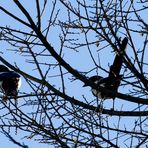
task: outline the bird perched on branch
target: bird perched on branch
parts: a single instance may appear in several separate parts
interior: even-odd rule
[[[18,94],[18,90],[21,84],[21,82],[20,75],[14,71],[10,71],[6,66],[2,65],[0,65],[0,92],[1,92],[5,95],[3,99],[3,100],[7,101],[8,97],[12,97],[16,98]]]
[[[123,54],[126,48],[128,41],[129,40],[125,37],[122,42],[120,46],[120,48],[117,53],[115,57],[114,61],[110,68],[109,75],[108,77],[104,78],[100,76],[96,75],[89,78],[89,80],[97,85],[98,87],[97,89],[92,88],[92,91],[93,95],[99,98],[104,100],[107,99],[115,99],[115,94],[118,90],[118,88],[120,84],[121,78],[122,80],[122,75],[120,75],[120,71],[122,66],[123,60],[123,55],[125,54]],[[106,92],[105,90],[101,91],[99,87],[101,87],[100,86],[106,89]],[[85,84],[84,87],[89,85]],[[114,93],[112,93],[108,92],[110,91]],[[114,104],[113,105],[114,107]]]

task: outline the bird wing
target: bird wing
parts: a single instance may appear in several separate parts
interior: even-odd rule
[[[119,75],[120,73],[120,71],[122,66],[123,58],[123,54],[126,48],[128,41],[129,40],[125,37],[122,42],[120,49],[116,56],[114,61],[110,68],[109,77],[113,79],[115,78],[115,79],[121,76]]]
[[[106,88],[115,92],[117,92],[118,88],[119,87],[122,76],[121,74],[120,76],[120,71],[122,66],[123,60],[123,54],[126,48],[128,41],[129,40],[125,37],[122,42],[119,52],[115,57],[113,64],[111,65],[109,74],[107,83],[105,83],[105,86]]]
[[[105,77],[107,78],[101,78],[98,82],[97,84],[99,85],[103,84],[108,83],[109,79],[109,77]]]

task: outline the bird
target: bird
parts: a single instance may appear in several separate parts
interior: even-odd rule
[[[8,97],[12,97],[17,98],[18,92],[19,87],[20,89],[21,84],[21,80],[20,76],[17,72],[13,71],[10,71],[6,66],[2,65],[0,65],[0,92],[4,94],[6,96],[2,98],[5,100],[9,99],[8,98]]]
[[[110,69],[108,77],[105,77],[105,78],[101,76],[97,75],[92,76],[89,78],[88,78],[91,82],[96,84],[97,88],[98,89],[91,88],[92,94],[98,98],[103,99],[101,100],[112,99],[114,100],[115,98],[115,93],[119,92],[118,91],[119,86],[122,79],[123,75],[120,75],[120,73],[123,61],[123,55],[125,54],[123,54],[126,48],[128,41],[127,37],[125,37],[122,41],[120,48],[118,51],[118,52],[115,57],[113,64],[110,67]],[[106,88],[109,91],[102,90],[104,91],[100,90],[100,87]],[[88,84],[84,84],[84,87],[89,86]],[[109,93],[110,90],[111,91],[114,93]],[[114,107],[114,104],[113,105]]]
[[[93,88],[91,89],[94,96],[95,96],[102,99],[114,99],[114,94],[110,93],[107,93],[105,90],[104,92],[99,89],[100,86],[109,90],[112,90],[113,92],[117,92],[118,87],[122,78],[122,75],[120,75],[117,77],[113,79],[109,78],[111,77],[106,77],[104,78],[100,76],[96,75],[91,77],[90,76],[89,80],[94,83],[98,86],[98,89],[97,90]],[[89,86],[85,84],[84,87],[87,86]]]

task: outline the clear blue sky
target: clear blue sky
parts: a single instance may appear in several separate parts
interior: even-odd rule
[[[88,51],[82,48],[79,51],[79,53],[75,52],[71,50],[67,50],[65,47],[65,52],[64,57],[69,64],[76,69],[82,71],[80,70],[86,71],[90,69],[90,67],[94,67],[93,62],[90,58]],[[19,55],[5,49],[11,49],[13,48],[9,45],[2,42],[0,44],[0,49],[3,53],[3,57],[7,60],[12,63],[16,62],[18,66],[22,68],[22,70],[23,70],[29,73],[33,75],[37,74],[31,69],[35,68],[26,63],[25,59],[24,57],[23,59],[21,55]],[[74,96],[83,99],[82,94],[86,96],[91,99],[93,97],[91,93],[90,92],[90,88],[82,88],[83,83],[78,83],[78,81],[74,82],[76,83],[69,84],[67,91],[70,96]],[[101,66],[103,65],[104,68],[108,69],[108,62],[110,65],[113,61],[114,54],[113,53],[112,54],[110,49],[99,53],[99,55],[101,59]],[[24,26],[18,23],[13,21],[10,17],[6,17],[5,13],[0,13],[0,26],[6,26],[4,25],[11,26],[13,28],[17,27],[25,30]],[[22,18],[23,16],[19,12],[17,8],[13,3],[13,1],[9,0],[5,1],[4,0],[0,2],[0,6],[6,7],[5,8],[9,11],[10,11],[14,13],[18,16]],[[49,39],[52,45],[58,50],[59,46],[58,28],[50,30],[52,35]],[[50,146],[43,144],[39,144],[39,143],[32,140],[28,140],[24,139],[20,141],[23,143],[23,142],[31,148],[47,148]],[[13,144],[7,139],[4,135],[0,134],[0,146],[5,148],[9,147],[13,148],[17,148],[17,146]],[[24,3],[24,5],[34,18],[36,17],[35,12],[34,14],[35,9],[34,8],[35,0],[31,0],[29,3],[24,0],[19,1]],[[133,103],[126,102],[121,100],[117,99],[115,103],[118,104],[118,108],[119,110],[122,106],[124,104],[123,108],[128,110],[129,108],[133,108]],[[22,84],[21,91],[30,91],[23,78],[22,80]],[[138,36],[133,37],[133,38],[138,49],[139,48],[141,47],[141,43],[139,41],[139,36]],[[16,135],[16,139],[19,141],[24,136],[21,132]],[[104,104],[106,108],[110,108],[111,103],[107,100]],[[98,63],[98,59],[96,50],[93,51],[93,55]],[[59,15],[61,19],[65,19],[64,13],[62,11]],[[106,72],[100,71],[98,72],[103,76],[107,76]],[[126,52],[130,55],[132,55],[133,54],[130,49],[129,47]],[[123,93],[127,91],[127,89],[121,88],[120,89],[122,93]],[[111,117],[110,120],[115,122],[117,118],[115,117],[116,118]],[[133,120],[132,119],[128,119],[128,123],[132,124]],[[89,76],[93,75],[97,71],[93,71]],[[144,18],[145,16],[146,18],[146,14],[142,14]],[[92,39],[92,34],[90,34],[90,39]],[[43,20],[44,24],[46,24],[45,20]],[[148,51],[146,54],[147,58],[148,56]],[[83,38],[80,40],[83,41]],[[95,45],[94,48],[96,48]],[[25,16],[24,19],[25,21]],[[72,89],[75,88],[74,90]]]
[[[0,53],[1,55],[2,56],[8,60],[11,63],[17,62],[17,64],[20,68],[21,66],[24,71],[27,71],[33,74],[32,69],[34,67],[30,67],[21,56],[7,50],[5,49],[10,49],[14,48],[10,46],[9,45],[4,43],[5,42],[0,41],[0,52],[3,52],[3,54]],[[23,133],[19,131],[17,135],[13,134],[16,132],[11,132],[12,136],[22,144],[23,142],[30,147],[28,148],[49,148],[49,146],[48,145],[40,144],[37,142],[31,139],[22,139],[25,134],[23,136]],[[15,21],[9,17],[6,17],[6,15],[0,11],[0,26],[10,26],[13,28],[20,28],[20,29],[24,28],[24,26]],[[22,18],[23,17],[19,11],[18,10],[16,6],[14,5],[12,0],[7,0],[9,1],[0,1],[0,6],[3,6],[7,10],[16,14],[17,14],[17,16]],[[6,136],[0,133],[0,147],[7,148],[19,148],[19,146],[15,145],[11,142],[9,140]],[[29,3],[25,1],[23,1],[24,3],[27,7],[30,12],[31,10],[32,15],[35,15],[34,10],[34,5],[33,1],[29,1]],[[22,79],[22,84],[21,91],[25,90],[25,92],[27,87],[24,80],[25,79]],[[0,114],[4,114],[2,113],[0,112]]]

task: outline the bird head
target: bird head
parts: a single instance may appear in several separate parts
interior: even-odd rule
[[[97,76],[93,76],[89,78],[89,82],[90,81],[93,83],[97,84],[100,79],[103,79],[101,78],[103,77],[99,76],[95,75]],[[83,87],[85,87],[90,86],[88,84],[84,84]]]

